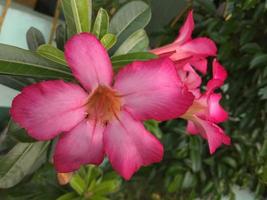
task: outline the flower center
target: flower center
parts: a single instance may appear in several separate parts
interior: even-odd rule
[[[195,101],[192,106],[188,109],[186,113],[185,113],[180,117],[188,120],[192,120],[194,117],[194,115],[200,113],[205,110],[205,107],[196,101]]]
[[[90,96],[88,101],[86,105],[87,109],[88,118],[93,119],[95,119],[101,121],[105,123],[110,120],[117,116],[117,115],[121,109],[121,99],[118,93],[110,88],[105,86],[104,86],[99,85],[93,92]]]

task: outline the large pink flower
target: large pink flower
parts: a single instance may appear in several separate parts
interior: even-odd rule
[[[117,74],[113,81],[112,66],[108,54],[102,45],[94,36],[87,33],[82,33],[69,40],[65,47],[65,57],[75,77],[81,85],[66,82],[59,80],[42,82],[26,87],[13,101],[11,112],[13,119],[28,131],[29,135],[38,140],[49,140],[61,134],[57,143],[54,156],[56,171],[64,173],[76,170],[83,164],[100,164],[106,154],[114,169],[127,180],[142,166],[161,161],[163,154],[163,148],[160,142],[144,128],[142,121],[152,119],[163,121],[184,114],[193,101],[193,95],[185,89],[177,75],[174,64],[168,59],[159,59],[143,62],[135,62],[127,66]]]
[[[187,119],[188,121],[187,131],[192,134],[200,134],[204,138],[208,140],[209,145],[210,153],[214,153],[218,147],[222,144],[229,145],[231,141],[229,136],[227,136],[221,128],[216,124],[223,122],[228,119],[228,113],[220,106],[219,102],[221,98],[221,94],[213,91],[223,85],[225,80],[227,77],[227,73],[217,60],[213,60],[213,78],[208,82],[205,94],[201,94],[199,88],[201,81],[200,77],[196,73],[193,68],[188,65],[178,71],[178,73],[185,86],[195,95],[195,99],[193,104],[188,110],[181,118]],[[192,79],[196,80],[195,83]]]
[[[192,34],[194,27],[193,11],[190,11],[188,16],[184,24],[180,30],[178,37],[174,42],[165,46],[151,50],[151,52],[162,57],[168,57],[175,62],[177,67],[182,67],[186,64],[189,63],[201,72],[205,74],[207,70],[207,62],[206,58],[210,56],[215,56],[217,52],[217,48],[213,41],[208,38],[204,37],[200,37],[192,40]]]

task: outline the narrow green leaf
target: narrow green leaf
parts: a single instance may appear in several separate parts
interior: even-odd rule
[[[193,172],[197,172],[201,170],[202,164],[201,154],[202,150],[202,146],[200,138],[196,137],[190,137],[190,155],[192,163],[192,168]]]
[[[9,188],[15,185],[21,181],[24,177],[32,173],[35,169],[40,167],[45,161],[47,148],[49,144],[48,142],[38,142],[36,143],[19,143],[9,152],[5,155],[0,157],[0,188]]]
[[[37,142],[36,141],[36,140],[32,138],[27,134],[26,130],[22,128],[12,120],[10,120],[8,125],[7,132],[8,135],[13,138],[20,142],[25,143]]]
[[[0,75],[0,84],[4,85],[10,88],[17,90],[22,90],[24,87],[33,83],[34,82],[25,78],[17,77],[8,76],[4,75]]]
[[[64,51],[64,46],[66,42],[67,37],[66,30],[65,26],[61,24],[57,27],[56,31],[56,35],[55,39],[58,50],[59,49],[63,51]]]
[[[101,42],[107,50],[113,47],[117,40],[117,38],[114,34],[109,33],[105,34],[101,39]]]
[[[70,184],[73,189],[80,195],[81,195],[85,192],[86,188],[86,186],[85,181],[81,178],[79,174],[76,173],[71,179]]]
[[[104,35],[108,33],[109,23],[109,16],[106,10],[102,8],[100,8],[97,15],[94,25],[92,33],[98,38],[101,39]]]
[[[0,44],[0,74],[6,75],[21,76],[40,78],[60,78],[71,79],[72,76],[68,69],[64,66],[48,60],[40,56],[36,53],[16,47],[3,44]]]
[[[132,1],[122,7],[114,16],[111,20],[110,25],[110,32],[116,35],[118,39],[118,41],[114,48],[115,49],[122,44],[123,40],[124,41],[134,32],[145,27],[149,22],[151,18],[151,10],[149,6],[145,3],[141,1]]]
[[[92,6],[92,0],[62,0],[62,4],[63,10],[67,25],[69,36],[71,36],[77,33],[84,32],[90,32],[91,20],[92,10],[91,12]]]
[[[119,55],[136,52],[140,52],[144,51],[148,49],[149,41],[148,37],[144,29],[140,29],[132,34],[129,38],[127,38],[117,50],[114,54],[115,55]]]
[[[74,192],[70,192],[68,193],[63,195],[57,198],[56,200],[73,200],[73,198],[77,197],[77,194]]]
[[[104,195],[115,192],[118,190],[120,185],[120,181],[118,180],[112,180],[108,181],[104,181],[102,182],[94,188],[94,192],[95,194]]]
[[[133,53],[129,53],[129,54],[115,56],[111,57],[112,64],[114,69],[117,70],[121,68],[121,67],[134,61],[144,61],[157,58],[158,57],[154,54],[147,52],[137,52]]]
[[[250,64],[250,68],[252,68],[262,66],[267,66],[267,54],[259,54],[261,55],[257,55],[251,60]]]
[[[28,47],[30,50],[35,51],[40,45],[45,44],[45,40],[44,36],[41,32],[41,31],[33,27],[32,27],[27,31],[26,36]]]
[[[67,66],[67,64],[65,60],[64,53],[64,52],[58,49],[51,45],[47,44],[43,45],[42,45],[37,49],[37,53],[43,57],[47,58],[48,59],[59,64]]]

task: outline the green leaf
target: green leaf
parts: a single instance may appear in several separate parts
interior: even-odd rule
[[[111,57],[112,64],[114,69],[117,70],[121,68],[121,67],[126,65],[132,62],[137,61],[144,61],[156,58],[158,57],[154,54],[147,52],[137,52],[135,53],[130,53],[128,54],[115,56]]]
[[[56,32],[55,42],[56,41],[57,48],[63,51],[64,51],[64,46],[66,42],[67,38],[67,36],[66,29],[64,25],[61,24],[57,27]]]
[[[15,185],[21,181],[24,177],[30,174],[36,169],[40,167],[44,162],[46,159],[46,154],[47,148],[49,144],[48,142],[38,142],[36,143],[19,143],[9,152],[5,155],[0,157],[0,188],[9,188]]]
[[[118,180],[111,180],[109,181],[104,181],[102,182],[93,189],[95,190],[93,190],[95,194],[103,195],[115,192],[119,189],[120,185],[120,181]]]
[[[267,54],[259,54],[261,55],[257,55],[251,60],[250,64],[250,68],[252,68],[262,66],[267,66]]]
[[[134,32],[145,27],[149,22],[151,18],[151,10],[149,6],[145,3],[141,1],[133,1],[123,6],[114,16],[111,20],[110,25],[110,32],[116,35],[118,39],[118,41],[114,48],[115,49],[122,44],[123,40],[124,41]]]
[[[57,198],[56,200],[73,200],[73,198],[77,197],[77,194],[73,192],[69,192],[69,193],[63,195]]]
[[[81,195],[85,192],[86,188],[86,186],[85,181],[81,178],[79,174],[76,173],[71,179],[70,184],[73,189],[80,195]]]
[[[1,84],[16,90],[21,90],[26,86],[31,84],[35,82],[33,80],[29,80],[25,78],[17,77],[8,76],[4,75],[0,75],[0,84]]]
[[[62,78],[71,79],[72,75],[66,67],[50,61],[40,56],[36,53],[16,47],[3,44],[0,44],[0,74],[18,76],[22,76],[40,78]]]
[[[109,23],[109,16],[106,10],[102,8],[100,8],[97,15],[94,25],[92,33],[98,38],[101,39],[104,35],[108,33]]]
[[[145,31],[146,30],[140,29],[132,34],[129,38],[127,38],[117,50],[114,54],[115,55],[119,55],[136,52],[141,52],[147,50],[149,45],[149,39]]]
[[[107,50],[113,47],[117,40],[117,38],[114,34],[109,33],[105,34],[101,39],[101,42]]]
[[[27,31],[26,36],[28,47],[30,50],[35,51],[40,45],[45,44],[45,39],[42,33],[37,29],[33,27],[32,27]]]
[[[192,168],[193,172],[197,172],[201,170],[202,164],[201,154],[202,152],[202,146],[200,138],[196,137],[190,137],[190,155],[192,162]]]
[[[11,137],[15,139],[20,142],[25,143],[37,142],[36,141],[36,140],[32,138],[27,134],[26,130],[22,128],[12,120],[10,120],[8,125],[7,134]]]
[[[156,135],[157,138],[162,138],[162,132],[159,126],[160,122],[153,120],[149,120],[145,122],[144,123],[144,124],[147,130],[155,135]]]
[[[71,36],[77,33],[84,32],[90,32],[91,25],[92,5],[92,0],[62,0],[62,4],[63,10],[67,25],[69,36]]]
[[[51,45],[47,44],[44,45],[42,45],[37,49],[37,53],[43,57],[48,59],[59,64],[67,66],[66,60],[65,62],[64,52],[58,49]]]

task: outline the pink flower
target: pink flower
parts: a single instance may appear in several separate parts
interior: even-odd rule
[[[210,56],[215,56],[217,51],[216,46],[213,41],[208,38],[200,37],[193,40],[191,36],[194,28],[193,11],[190,11],[185,23],[180,30],[178,38],[172,43],[162,47],[151,50],[151,52],[162,57],[168,57],[176,63],[177,67],[182,67],[186,64],[189,63],[201,72],[205,74],[207,70],[207,62],[206,58]]]
[[[210,152],[211,154],[215,152],[218,147],[222,144],[229,145],[231,142],[230,137],[225,134],[224,131],[216,124],[223,122],[228,119],[228,113],[220,106],[219,102],[221,98],[221,94],[213,91],[223,85],[225,80],[227,77],[227,73],[217,60],[214,59],[213,64],[213,78],[208,82],[205,94],[201,94],[199,88],[201,81],[200,77],[196,73],[188,64],[182,69],[178,70],[178,73],[184,83],[188,88],[196,97],[192,106],[188,110],[181,118],[188,120],[187,131],[192,134],[200,134],[204,138],[208,140]],[[197,80],[196,82],[190,81],[192,79]],[[189,69],[186,71],[184,70]]]
[[[75,77],[81,85],[60,80],[42,82],[27,87],[14,99],[11,110],[12,117],[19,125],[27,130],[30,136],[38,140],[50,140],[60,135],[54,154],[54,163],[57,171],[61,173],[71,172],[78,169],[81,165],[90,163],[99,165],[106,154],[111,164],[116,171],[127,180],[141,167],[161,161],[163,156],[163,146],[157,139],[144,128],[142,121],[152,119],[163,121],[184,114],[193,101],[193,95],[185,89],[177,76],[174,64],[168,59],[159,59],[143,62],[135,62],[128,65],[116,75],[113,82],[113,75],[111,62],[105,49],[95,37],[87,33],[82,33],[69,40],[65,47],[65,58]]]

